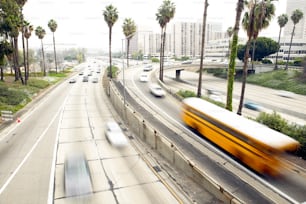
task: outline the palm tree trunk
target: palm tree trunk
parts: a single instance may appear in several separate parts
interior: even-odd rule
[[[27,65],[27,72],[25,74],[26,82],[28,80],[29,76],[29,58],[28,43],[28,39],[26,39],[26,50],[27,56],[26,57],[27,61],[26,59]]]
[[[200,67],[199,76],[197,92],[197,97],[201,97],[202,82],[203,66],[204,51],[205,39],[206,26],[207,10],[208,4],[208,0],[205,0],[204,7],[203,19],[202,32],[201,50]]]
[[[4,81],[4,76],[3,69],[2,65],[0,65],[0,81]]]
[[[166,25],[164,28],[163,39],[162,48],[163,46],[162,50],[162,54],[161,67],[161,79],[159,79],[163,82],[164,65],[165,51],[166,34]]]
[[[2,56],[0,56],[0,81],[4,81],[4,74],[3,69],[4,59],[4,55]]]
[[[237,4],[236,15],[234,30],[233,34],[233,38],[231,46],[230,58],[228,70],[227,90],[226,109],[232,111],[232,103],[233,87],[234,81],[236,60],[237,52],[238,36],[240,21],[241,16],[243,8],[244,2],[244,0],[238,0]]]
[[[254,61],[255,51],[256,43],[256,39],[253,39],[253,43],[252,54],[252,60],[251,58],[252,64],[252,72],[254,69]]]
[[[242,114],[242,110],[244,102],[244,98],[246,82],[248,66],[248,62],[249,54],[251,39],[249,39],[247,43],[247,44],[244,57],[243,75],[242,80],[242,86],[241,90],[240,101],[238,109],[237,114],[240,115]]]
[[[57,62],[56,51],[55,44],[55,40],[54,31],[53,34],[53,40],[54,54],[55,64],[56,74],[58,70],[57,66]]]
[[[163,42],[163,28],[161,28],[161,37],[160,41],[161,39],[160,53],[160,69],[159,78],[162,82],[162,56]]]
[[[292,43],[294,33],[295,29],[295,24],[294,24],[292,33],[291,34],[291,38],[289,48],[287,60],[286,66],[285,70],[288,70],[288,66],[290,55]]]
[[[279,49],[281,48],[279,47],[277,51],[276,59],[275,64],[274,70],[277,70],[278,68],[278,57]],[[280,27],[278,39],[278,43],[280,47],[280,42],[281,32],[281,27]]]
[[[21,31],[22,37],[21,35],[22,40],[23,54],[24,68],[25,79],[24,84],[27,85],[27,79],[26,75],[27,71],[28,67],[27,69],[26,56],[26,52],[24,38],[24,31],[22,27],[22,33]]]
[[[127,52],[126,50],[127,56],[127,69],[129,66],[129,49],[130,39],[127,39]]]
[[[15,42],[14,38],[11,38],[11,45],[13,49],[12,57],[13,67],[15,79],[15,81],[18,81],[19,80],[19,76],[16,62],[16,55]]]
[[[41,39],[41,47],[42,51],[43,65],[43,76],[46,76],[46,70],[45,63],[44,50],[43,46],[43,42]]]
[[[109,77],[112,78],[112,62],[111,47],[111,41],[112,29],[113,28],[109,27],[109,65],[110,63],[109,67],[110,65],[109,70]]]

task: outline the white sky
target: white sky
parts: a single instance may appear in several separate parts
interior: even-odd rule
[[[108,50],[108,27],[103,17],[103,11],[107,5],[112,4],[117,8],[119,16],[118,20],[113,27],[113,35],[112,40],[113,50],[121,50],[121,41],[124,37],[122,30],[123,19],[128,18],[132,18],[135,22],[137,26],[145,26],[149,29],[150,28],[159,33],[160,29],[155,17],[158,7],[162,4],[163,0],[78,0],[28,0],[24,7],[24,13],[25,19],[29,21],[34,27],[41,26],[45,29],[47,34],[43,40],[46,49],[52,49],[52,34],[47,25],[50,19],[56,20],[58,27],[55,33],[56,44],[59,49],[64,47],[71,46],[83,48],[100,48],[106,51]],[[235,13],[237,0],[209,0],[208,15],[209,20],[223,22],[223,30],[225,30],[230,26],[234,25],[236,11]],[[204,0],[172,0],[176,6],[176,11],[175,16],[172,21],[202,21],[204,9]],[[277,16],[285,12],[286,0],[280,0],[275,3],[276,7],[276,15],[270,29],[262,33],[270,37],[274,37],[278,36],[279,28],[276,21]],[[34,33],[30,39],[30,46],[36,47],[40,46],[40,41]],[[241,30],[240,33],[242,34],[245,32]]]

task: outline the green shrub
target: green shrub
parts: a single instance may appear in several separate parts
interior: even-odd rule
[[[27,83],[29,85],[27,86],[35,87],[39,89],[43,89],[48,87],[50,84],[49,82],[44,80],[32,78],[30,78]]]
[[[23,101],[27,99],[28,95],[21,90],[10,89],[6,87],[1,87],[0,94],[0,102],[4,103],[5,104],[14,106],[17,105],[21,104]]]
[[[177,94],[182,97],[185,98],[192,97],[196,97],[196,93],[192,92],[194,91],[184,90],[180,90]]]
[[[272,61],[268,59],[263,59],[261,62],[264,64],[272,64]]]
[[[306,125],[303,126],[295,124],[290,124],[278,114],[275,111],[271,114],[266,113],[262,112],[255,120],[269,127],[270,128],[280,132],[289,136],[298,141],[301,145],[301,146],[295,154],[300,157],[301,157],[306,160]]]
[[[111,68],[112,73],[112,77],[115,78],[116,78],[118,74],[118,70],[119,70],[117,66],[112,65],[112,70]],[[110,74],[110,65],[109,67],[108,65],[107,70],[108,75],[107,75],[109,78]]]
[[[265,125],[266,125],[271,128],[280,132],[282,132],[283,128],[286,128],[287,124],[287,121],[282,118],[281,117],[280,115],[275,112],[274,112],[271,114],[263,112],[262,111],[256,119],[256,121],[257,121]]]
[[[221,68],[208,68],[210,69],[206,69],[207,73],[214,74],[212,75],[218,77],[223,78],[227,78],[227,69]]]
[[[155,57],[151,58],[151,61],[154,63],[160,62],[161,61],[157,58],[153,58]]]
[[[274,71],[262,73],[251,75],[248,76],[247,81],[249,83],[256,84],[262,86],[271,88],[284,90],[300,94],[306,95],[306,84],[304,79],[302,76],[303,74],[301,70],[279,70],[275,71],[274,69]]]

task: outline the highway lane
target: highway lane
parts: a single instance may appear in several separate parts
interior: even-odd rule
[[[135,94],[134,99],[135,97],[137,101],[141,101],[145,104],[149,104],[148,107],[151,107],[156,114],[164,115],[164,112],[166,112],[166,115],[169,115],[179,123],[180,122],[179,115],[179,106],[171,102],[164,102],[167,100],[158,98],[157,99],[153,97],[153,101],[151,101],[152,97],[149,93],[147,88],[148,84],[138,83],[138,77],[141,71],[141,68],[131,68],[126,71],[126,82],[127,88],[132,90],[133,94]],[[279,192],[286,192],[283,194],[287,194],[293,197],[293,200],[296,199],[300,201],[305,201],[305,196],[302,189],[305,189],[305,175],[298,175],[293,173],[284,180],[282,180],[284,183],[267,179],[268,180],[264,181],[267,185],[271,185],[268,183],[271,183],[272,188],[281,189]],[[254,177],[259,180],[265,180],[265,178],[258,177]],[[134,78],[135,83],[128,80]],[[301,182],[295,182],[297,177]],[[152,80],[154,80],[155,76],[152,76]],[[162,116],[167,118],[166,120],[170,120],[166,116]],[[176,113],[172,115],[172,112],[176,112]],[[165,97],[168,99],[169,97]],[[285,182],[283,181],[288,180]]]
[[[1,175],[0,184],[1,188],[0,195],[0,203],[47,203],[49,189],[50,173],[52,165],[53,154],[53,150],[57,128],[57,122],[62,108],[62,104],[69,92],[68,84],[64,83],[42,96],[42,98],[38,103],[33,102],[30,110],[20,118],[20,123],[16,123],[1,132],[1,143],[0,149],[1,153],[0,166]]]
[[[78,83],[73,85],[72,91],[67,101],[59,129],[59,133],[58,148],[56,166],[56,187],[54,198],[56,203],[66,203],[79,201],[79,198],[71,197],[66,197],[63,184],[63,164],[66,153],[72,150],[77,149],[83,151],[87,156],[89,167],[92,173],[93,189],[93,193],[83,202],[90,203],[180,203],[163,184],[163,182],[152,171],[143,160],[130,142],[125,148],[117,148],[112,146],[105,137],[105,125],[107,121],[113,120],[113,113],[111,104],[109,104],[100,81],[98,84],[88,83]]]
[[[289,121],[304,125],[306,122],[306,111],[305,107],[306,101],[306,96],[281,91],[250,84],[247,84],[246,87],[245,97],[244,101],[251,101],[256,103],[260,105],[266,111],[275,111],[283,116]],[[210,75],[204,74],[202,83],[203,93],[206,96],[206,89],[214,90],[221,93],[221,97],[225,103],[226,99],[227,81]],[[188,89],[193,89],[197,86],[198,74],[187,70],[181,72],[181,80],[188,82],[189,86],[187,84]],[[236,110],[240,99],[241,86],[241,82],[234,82],[233,103],[233,109]],[[173,69],[165,70],[165,79],[174,79],[175,73]],[[244,106],[243,112],[250,113]],[[166,82],[172,83],[171,80]]]
[[[77,82],[69,85],[68,80],[56,87],[45,95],[25,114],[21,118],[21,123],[15,124],[3,130],[0,134],[0,203],[29,203],[33,204],[50,203],[150,203],[188,203],[188,199],[176,194],[170,185],[165,185],[165,180],[172,180],[165,174],[156,172],[151,165],[155,162],[146,162],[143,155],[138,152],[137,142],[129,142],[125,148],[121,149],[116,148],[109,144],[104,135],[106,121],[113,120],[120,121],[113,110],[104,92],[100,78],[98,83],[82,82],[82,76],[77,76]],[[64,164],[66,153],[79,150],[84,152],[88,161],[93,183],[93,193],[87,196],[73,197],[66,197],[64,187]],[[88,65],[82,67],[88,69]],[[90,64],[93,68],[96,64]]]

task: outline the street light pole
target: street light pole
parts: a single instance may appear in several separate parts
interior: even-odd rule
[[[122,39],[122,57],[121,55],[122,59],[122,63],[123,75],[123,89],[124,103],[124,109],[125,107],[126,102],[125,91],[125,77],[124,68],[125,70],[124,65],[124,40],[126,39]]]

